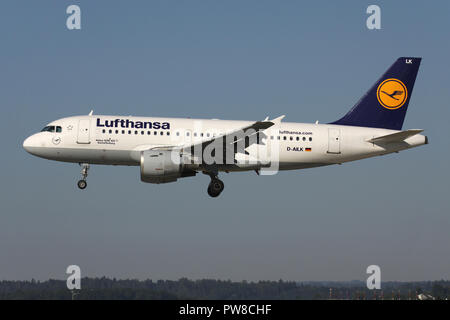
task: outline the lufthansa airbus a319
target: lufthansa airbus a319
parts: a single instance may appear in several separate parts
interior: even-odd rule
[[[163,183],[174,182],[181,178],[194,176],[200,172],[209,175],[211,179],[206,192],[212,197],[217,197],[224,190],[224,184],[218,177],[220,172],[228,172],[254,170],[258,174],[272,174],[280,170],[295,170],[343,163],[396,152],[427,144],[428,140],[419,129],[401,130],[422,58],[401,57],[391,66],[347,114],[337,121],[328,124],[283,122],[284,116],[260,121],[241,121],[148,117],[94,115],[74,116],[52,121],[40,132],[32,135],[23,142],[24,149],[31,154],[46,159],[80,164],[82,177],[78,182],[78,188],[85,189],[87,185],[86,180],[90,164],[139,166],[141,180],[150,183]]]

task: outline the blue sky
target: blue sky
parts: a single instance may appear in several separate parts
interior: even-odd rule
[[[375,1],[46,1],[4,1],[0,2],[0,76],[3,143],[0,230],[0,279],[64,278],[67,265],[79,264],[83,276],[104,276],[145,279],[212,278],[239,280],[340,280],[365,279],[367,265],[380,265],[383,280],[424,280],[450,278],[450,200],[448,194],[450,144],[447,124],[450,118],[449,61],[450,2]],[[423,128],[430,139],[429,145],[397,154],[337,166],[279,173],[275,176],[257,176],[253,173],[224,174],[225,192],[215,200],[205,194],[209,177],[201,175],[163,186],[140,183],[138,167],[94,166],[90,172],[88,189],[82,192],[75,187],[80,174],[78,165],[52,162],[30,156],[22,148],[23,140],[52,120],[93,110],[97,114],[138,115],[257,120],[286,114],[286,122],[330,122],[343,116],[398,56],[419,56],[423,59],[403,128]],[[77,3],[82,9],[82,31],[71,31],[66,29],[66,7]],[[382,30],[371,31],[366,28],[366,7],[377,3],[382,9]]]

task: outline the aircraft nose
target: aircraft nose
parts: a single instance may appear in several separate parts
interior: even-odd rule
[[[37,147],[37,143],[35,135],[32,135],[25,139],[23,143],[23,147],[27,152],[32,153],[32,149],[33,147]]]
[[[30,138],[32,137],[29,137],[25,139],[23,143],[23,147],[28,153],[29,151],[30,146],[31,148],[31,140]]]

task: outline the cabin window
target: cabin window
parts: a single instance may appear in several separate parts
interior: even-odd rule
[[[170,132],[168,130],[166,134],[168,137],[170,134]]]
[[[136,129],[134,133],[135,133],[136,136],[138,133],[138,131]]]
[[[102,133],[106,133],[106,130],[104,129],[103,128]]]
[[[157,131],[154,131],[154,135],[157,135]]]
[[[301,140],[300,139],[297,135],[296,140],[297,141]]]
[[[128,134],[131,134],[131,130],[130,131],[129,129]]]
[[[186,132],[186,136],[189,136],[191,134],[188,132]]]
[[[283,140],[286,140],[288,138],[285,136],[283,136]]]
[[[179,136],[181,134],[178,132],[176,132],[176,135]]]
[[[291,135],[290,138],[291,142],[293,139],[293,137]]]
[[[302,140],[305,141],[306,141],[306,137],[303,137]]]
[[[312,137],[309,137],[309,141],[312,141]]]
[[[109,133],[110,134],[112,134],[112,130],[110,128]]]
[[[145,133],[145,131],[141,131],[141,135],[144,135]]]
[[[122,134],[125,134],[125,130],[122,130]]]

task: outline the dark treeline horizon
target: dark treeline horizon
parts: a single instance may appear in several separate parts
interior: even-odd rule
[[[81,278],[81,290],[69,291],[66,286],[66,280],[59,280],[51,279],[44,281],[33,280],[27,281],[14,281],[6,280],[0,281],[0,299],[4,300],[19,299],[88,299],[98,300],[107,299],[124,299],[128,300],[145,299],[171,300],[184,299],[221,300],[283,300],[346,299],[364,299],[369,300],[376,299],[392,300],[417,299],[417,295],[422,293],[430,295],[436,299],[448,299],[450,295],[450,281],[446,280],[432,281],[418,281],[410,282],[390,281],[382,282],[380,290],[368,290],[364,281],[355,280],[351,281],[306,281],[302,282],[286,281],[260,281],[256,282],[206,279],[198,280],[191,280],[184,278],[177,280],[145,280],[127,279],[123,280],[103,277],[99,278],[87,278]]]

